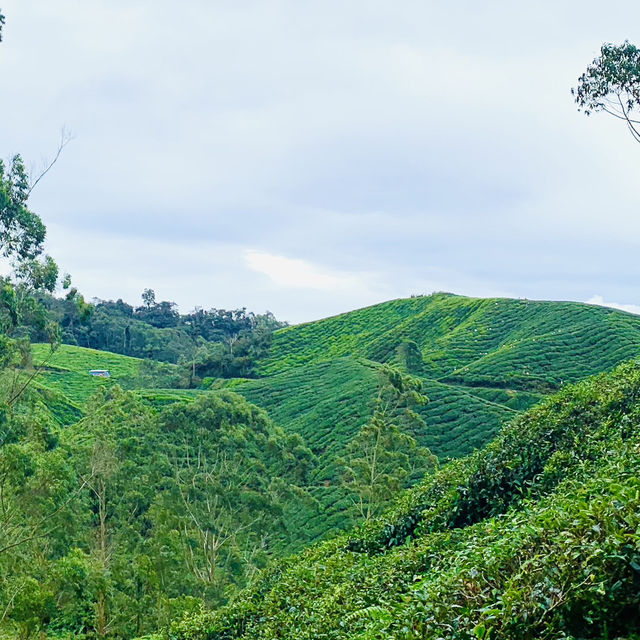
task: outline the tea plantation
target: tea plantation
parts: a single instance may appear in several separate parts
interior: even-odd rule
[[[268,356],[258,362],[259,378],[213,381],[212,388],[229,388],[267,411],[271,419],[288,433],[301,435],[318,460],[310,476],[309,502],[296,506],[287,519],[292,529],[292,549],[349,527],[354,523],[353,505],[342,486],[340,460],[357,431],[371,418],[379,388],[379,365],[388,361],[420,379],[430,402],[417,409],[424,422],[413,430],[414,437],[443,461],[468,455],[491,440],[507,422],[567,382],[571,382],[608,369],[640,352],[640,317],[618,311],[584,304],[503,299],[474,299],[445,293],[388,302],[327,319],[277,330]],[[157,409],[178,402],[191,401],[204,390],[171,388],[180,377],[178,366],[65,345],[50,356],[47,345],[34,345],[34,361],[45,363],[38,384],[66,396],[78,412],[97,388],[116,383],[136,391],[145,403]],[[109,369],[113,377],[107,380],[88,376],[89,369]]]
[[[178,369],[175,365],[121,355],[109,352],[62,344],[53,351],[48,344],[33,344],[31,347],[34,367],[42,369],[36,378],[37,384],[65,395],[75,406],[80,407],[100,388],[117,384],[126,388],[143,388],[170,387],[178,377]],[[90,376],[89,370],[109,370],[110,378]]]
[[[396,505],[382,517],[334,540],[311,547],[301,555],[276,562],[220,612],[189,615],[173,625],[170,636],[178,640],[287,639],[461,639],[486,638],[511,640],[589,638],[638,638],[640,623],[640,365],[635,362],[567,388],[517,418],[489,445],[468,457],[449,464],[421,484],[398,498]]]
[[[640,316],[584,304],[472,298],[437,294],[385,303],[332,318],[275,331],[269,350],[258,353],[254,378],[207,378],[188,388],[196,362],[175,365],[72,346],[33,345],[33,367],[4,370],[3,379],[14,386],[35,375],[26,395],[2,415],[13,491],[28,508],[19,517],[36,569],[13,554],[4,555],[5,585],[6,628],[27,636],[36,629],[94,638],[100,601],[114,607],[111,622],[123,638],[162,629],[174,640],[230,640],[234,638],[485,638],[634,638],[640,547],[637,539],[640,370],[636,364],[618,365],[640,354]],[[364,514],[356,492],[346,484],[346,466],[355,462],[353,445],[379,417],[384,404],[412,440],[422,461],[440,460],[439,470],[425,466],[398,479],[393,494],[381,497],[378,511],[393,503],[391,510],[354,530]],[[45,555],[28,527],[41,527],[42,517],[54,518]],[[108,369],[110,378],[91,377],[91,369]],[[418,384],[429,403],[413,393]]]

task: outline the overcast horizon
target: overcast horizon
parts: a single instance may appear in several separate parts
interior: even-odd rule
[[[445,8],[441,3],[373,1],[306,3],[287,1],[210,2],[191,0],[175,6],[167,1],[3,0],[0,5],[6,17],[0,64],[6,97],[0,109],[3,159],[17,152],[35,169],[55,152],[62,125],[75,136],[56,165],[34,192],[29,204],[48,226],[47,250],[87,298],[116,299],[139,305],[142,289],[153,288],[158,299],[175,301],[184,313],[196,306],[271,311],[280,319],[297,323],[400,297],[442,291],[471,295],[592,302],[640,313],[638,242],[640,235],[640,193],[637,187],[640,148],[620,123],[602,113],[587,117],[577,111],[569,91],[604,42],[639,41],[640,7],[614,1],[604,13],[595,2],[470,3]]]

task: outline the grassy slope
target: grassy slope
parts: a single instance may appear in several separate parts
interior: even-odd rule
[[[529,408],[564,381],[574,381],[611,367],[640,352],[640,317],[590,305],[497,299],[475,299],[442,294],[394,301],[276,332],[269,357],[261,363],[262,379],[235,383],[234,390],[265,409],[287,431],[301,433],[320,461],[312,493],[320,505],[311,515],[303,510],[290,519],[308,532],[310,541],[319,534],[350,525],[350,501],[340,487],[340,470],[335,462],[359,428],[369,418],[376,393],[376,362],[396,360],[396,349],[404,339],[416,342],[422,354],[422,363],[410,371],[421,377],[431,402],[420,410],[427,427],[415,436],[443,460],[463,456],[486,444],[519,411]]]
[[[335,360],[300,366],[266,378],[234,384],[233,389],[253,403],[265,408],[274,421],[292,433],[299,433],[318,458],[318,467],[312,478],[311,495],[320,503],[316,509],[303,508],[288,516],[293,526],[305,530],[307,540],[311,541],[337,530],[343,530],[352,524],[351,501],[340,485],[340,469],[336,462],[359,429],[369,419],[377,389],[376,362],[344,357]],[[425,445],[442,457],[454,455],[459,451],[481,446],[498,431],[501,425],[516,414],[516,410],[495,401],[509,402],[512,397],[495,389],[469,389],[426,379],[424,389],[432,401],[421,410],[427,429],[414,435]]]
[[[372,363],[351,358],[340,358],[335,360],[291,369],[267,378],[247,381],[232,388],[251,402],[266,409],[272,419],[291,433],[299,433],[318,458],[318,466],[312,478],[311,496],[319,503],[315,506],[303,503],[286,515],[290,526],[303,534],[301,541],[312,541],[335,530],[343,530],[352,523],[349,511],[351,504],[339,481],[339,470],[336,465],[336,458],[343,454],[345,446],[371,414],[371,401],[375,396],[377,385],[377,375]]]
[[[32,349],[34,366],[43,365],[43,371],[36,377],[37,386],[65,395],[75,407],[80,408],[96,390],[102,386],[117,383],[125,387],[157,386],[175,374],[176,365],[154,362],[108,352],[63,344],[52,354],[48,344],[33,344]],[[93,369],[108,369],[112,378],[93,377],[88,372]],[[170,390],[158,395],[181,399],[185,394],[178,391]],[[145,394],[153,403],[156,393],[149,391]],[[166,404],[166,399],[162,398],[160,404]]]
[[[405,493],[384,517],[350,533],[271,566],[228,607],[215,614],[198,614],[176,625],[171,636],[183,640],[283,639],[366,640],[429,638],[515,640],[589,638],[638,638],[640,623],[640,365],[634,362],[566,389],[516,419],[494,442],[467,458],[450,463],[423,484]]]
[[[481,384],[486,380],[494,385],[544,391],[563,382],[574,381],[596,372],[608,369],[638,353],[640,342],[640,317],[611,309],[576,303],[546,302],[506,299],[479,299],[443,294],[396,300],[319,321],[284,329],[276,333],[270,356],[260,365],[263,374],[271,374],[298,365],[351,355],[382,362],[392,359],[396,348],[402,340],[414,340],[421,350],[424,363],[422,374],[427,378],[450,379],[469,385]]]
[[[269,357],[260,363],[261,379],[227,381],[223,383],[268,411],[273,420],[288,432],[301,434],[320,461],[310,492],[318,504],[288,514],[293,527],[305,532],[303,539],[312,540],[351,525],[350,502],[340,485],[340,469],[335,462],[358,429],[369,418],[376,393],[376,362],[396,360],[396,347],[406,339],[418,344],[423,360],[410,372],[421,377],[431,402],[420,410],[427,427],[415,436],[442,459],[464,456],[489,441],[516,412],[530,407],[563,381],[573,381],[609,368],[640,351],[640,318],[623,312],[581,304],[495,299],[475,299],[443,294],[393,301],[330,318],[276,332]],[[116,381],[130,388],[136,387],[146,402],[156,407],[193,398],[198,391],[148,389],[144,386],[164,386],[153,379],[157,369],[161,378],[168,366],[76,347],[62,346],[55,354],[39,383],[67,395],[78,408],[98,386]],[[109,382],[88,376],[90,368],[109,368],[114,377]],[[47,346],[35,345],[36,360],[45,358]],[[142,365],[153,370],[140,377]]]
[[[477,299],[444,294],[430,296],[396,300],[318,321],[283,329],[275,334],[270,354],[259,366],[264,379],[239,385],[236,390],[269,411],[282,427],[302,433],[320,457],[325,454],[322,442],[331,433],[333,451],[338,451],[367,417],[375,391],[368,363],[395,361],[398,345],[407,340],[417,343],[423,361],[410,371],[421,378],[432,401],[422,412],[428,426],[418,439],[442,459],[463,456],[490,440],[515,411],[526,409],[566,382],[572,382],[610,368],[640,353],[640,317],[622,312],[578,303],[539,302],[505,299]],[[345,405],[349,405],[349,416],[345,418]]]

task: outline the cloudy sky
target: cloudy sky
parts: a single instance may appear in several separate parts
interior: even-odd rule
[[[442,290],[464,294],[576,300],[619,305],[640,313],[640,148],[619,124],[605,115],[586,118],[574,108],[569,90],[604,41],[640,43],[640,3],[612,0],[607,6],[588,0],[522,2],[398,0],[183,0],[1,0],[7,20],[0,58],[3,97],[0,107],[0,147],[4,158],[18,151],[36,168],[54,152],[63,124],[75,135],[58,163],[33,194],[32,207],[48,224],[48,249],[87,297],[122,298],[136,304],[145,286],[187,311],[194,307],[249,307],[296,323],[396,297]]]

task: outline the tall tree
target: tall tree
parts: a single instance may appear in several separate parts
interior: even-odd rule
[[[593,60],[578,80],[578,86],[571,90],[579,109],[588,116],[593,112],[604,112],[624,122],[635,141],[640,142],[640,119],[634,116],[640,107],[640,49],[626,41],[622,45],[602,44],[601,55]]]
[[[141,298],[144,304],[148,310],[156,304],[155,293],[153,289],[147,288],[143,291]]]
[[[348,446],[346,459],[341,460],[343,468],[343,485],[352,494],[354,503],[363,519],[368,520],[378,514],[398,490],[414,482],[426,473],[434,470],[437,464],[436,458],[427,448],[419,446],[411,431],[424,422],[412,408],[425,403],[429,400],[420,393],[421,385],[419,380],[401,373],[398,369],[385,365],[380,370],[379,390],[373,415],[370,421],[363,426]]]
[[[22,158],[16,154],[6,166],[0,159],[0,250],[5,257],[19,261],[33,259],[42,253],[46,230],[44,225],[39,216],[28,209],[27,202],[30,190],[28,176]]]

